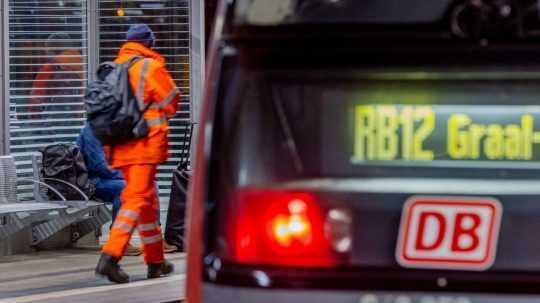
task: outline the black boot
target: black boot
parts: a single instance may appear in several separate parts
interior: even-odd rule
[[[148,264],[148,270],[147,277],[150,279],[154,278],[158,278],[164,275],[168,275],[174,271],[174,265],[170,262],[166,260],[159,264]]]
[[[96,268],[95,271],[96,275],[107,277],[109,281],[117,283],[129,283],[129,276],[122,270],[118,264],[118,260],[108,254],[102,253]]]

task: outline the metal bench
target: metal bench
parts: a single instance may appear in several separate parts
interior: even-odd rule
[[[37,222],[41,222],[49,219],[55,216],[60,216],[65,210],[68,207],[62,203],[44,202],[36,202],[28,203],[19,201],[17,195],[17,182],[28,182],[36,184],[40,184],[40,180],[36,180],[21,178],[17,178],[16,169],[14,159],[10,156],[0,156],[0,241],[7,239],[12,235],[26,228],[31,226]],[[47,183],[40,186],[48,187]],[[59,195],[61,201],[63,197]],[[54,188],[50,189],[54,192]]]
[[[43,201],[47,201],[47,196],[46,191],[54,186],[48,185],[57,182],[69,185],[81,195],[81,200],[77,201],[64,201],[60,202],[68,207],[65,214],[53,220],[46,221],[33,227],[33,245],[38,244],[67,227],[71,225],[71,240],[74,242],[92,232],[99,234],[103,225],[112,219],[111,211],[102,203],[90,200],[85,193],[81,191],[78,187],[63,180],[50,178],[44,178],[42,174],[42,158],[41,154],[37,153],[32,155],[33,177],[35,180],[39,180],[38,186],[34,186],[34,195]],[[44,184],[48,186],[41,186]]]

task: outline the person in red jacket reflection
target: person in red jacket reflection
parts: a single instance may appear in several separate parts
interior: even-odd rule
[[[49,36],[45,45],[45,50],[47,62],[40,67],[32,84],[32,89],[30,94],[29,119],[42,119],[39,114],[45,112],[48,105],[55,105],[54,111],[82,111],[83,107],[82,97],[84,84],[84,62],[81,53],[78,49],[72,47],[73,43],[72,39],[67,33],[54,33]]]

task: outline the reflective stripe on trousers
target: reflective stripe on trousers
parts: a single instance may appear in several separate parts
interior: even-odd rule
[[[125,216],[130,218],[136,221],[140,220],[139,219],[139,215],[135,212],[131,210],[127,209],[122,209],[124,210],[119,211],[118,215],[121,216]]]
[[[142,231],[151,231],[155,230],[159,228],[159,225],[155,223],[150,223],[152,224],[143,224],[139,225],[139,229]]]
[[[152,236],[141,237],[141,242],[144,244],[152,244],[158,242],[162,242],[162,236],[160,232],[159,234]]]
[[[135,228],[136,227],[132,225],[124,222],[120,220],[115,220],[115,223],[114,223],[112,228],[119,229],[131,234],[134,230]]]

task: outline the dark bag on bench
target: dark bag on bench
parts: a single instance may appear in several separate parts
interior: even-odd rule
[[[68,185],[58,182],[45,179],[50,178],[59,179],[70,183],[76,186],[86,194],[91,199],[95,192],[95,186],[88,177],[88,171],[85,165],[83,156],[77,145],[71,144],[55,144],[44,147],[41,151],[42,155],[42,175],[46,183],[58,190],[67,200],[82,200],[81,194]],[[53,192],[48,191],[48,195],[50,199],[59,199]]]

